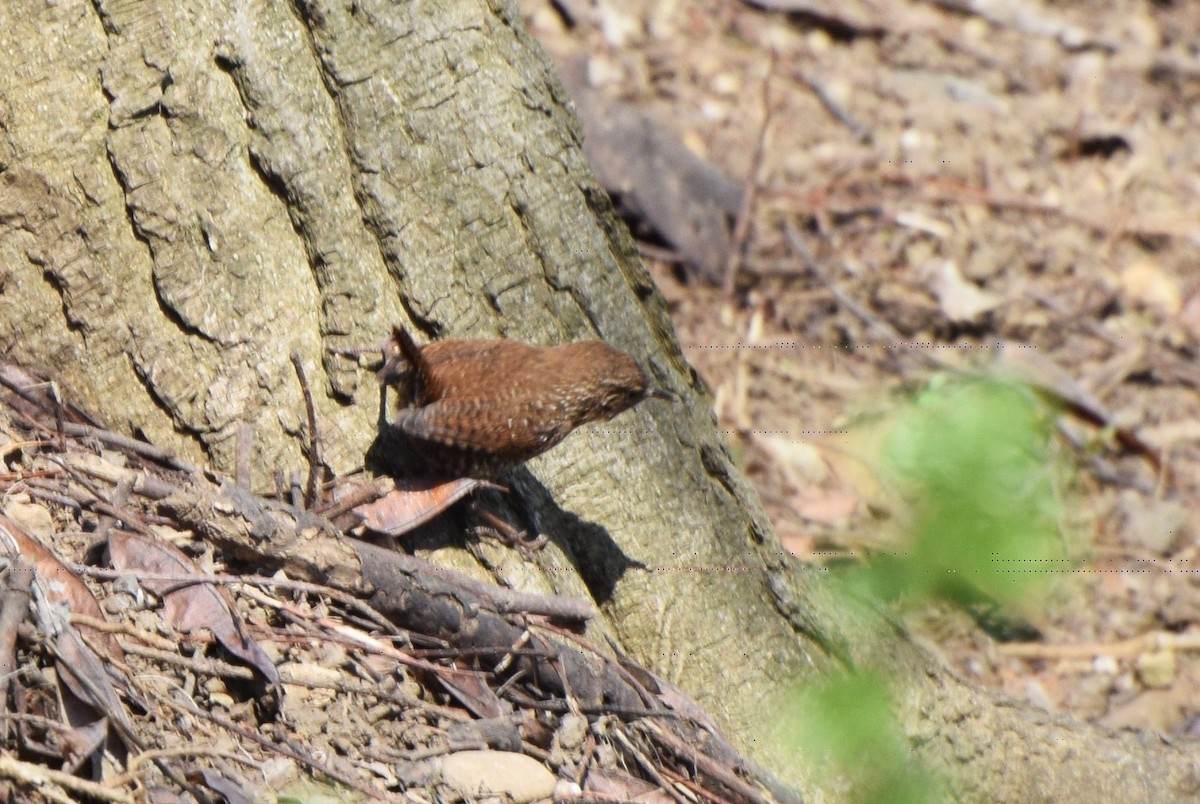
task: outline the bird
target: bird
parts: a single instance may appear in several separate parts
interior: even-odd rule
[[[598,340],[584,341],[545,347],[508,339],[450,339],[418,346],[404,327],[396,326],[384,351],[384,364],[377,374],[381,384],[397,388],[400,407],[387,426],[407,443],[407,451],[418,456],[425,472],[442,476],[493,480],[561,443],[577,427],[595,421],[608,420],[647,399],[675,399],[673,394],[653,386],[631,355]]]

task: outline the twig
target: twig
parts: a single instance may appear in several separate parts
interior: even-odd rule
[[[691,766],[699,774],[737,794],[745,801],[766,804],[767,799],[763,797],[759,791],[729,771],[727,767],[682,740],[679,736],[651,720],[636,722],[633,727],[675,755],[681,762]]]
[[[293,471],[289,473],[288,496],[288,500],[291,507],[298,511],[305,510],[304,499],[305,498],[304,491],[301,485],[298,472]],[[312,465],[310,460],[310,475]]]
[[[319,479],[320,465],[319,444],[316,415],[312,394],[298,352],[292,352],[290,358],[296,372],[301,388],[304,400],[309,432],[308,458],[309,464],[309,469],[304,500],[304,509],[310,508],[316,503]]]
[[[394,488],[394,482],[387,478],[380,478],[373,481],[362,483],[345,494],[343,498],[325,505],[318,506],[311,512],[332,521],[341,515],[360,505],[375,501]]]
[[[394,624],[368,604],[347,593],[327,586],[294,579],[228,575],[224,574],[208,575],[172,573],[137,573],[138,581],[152,581],[178,584],[163,590],[163,594],[194,584],[239,584],[255,587],[274,587],[304,593],[324,596],[364,615],[375,625],[393,635],[400,633]],[[116,580],[126,576],[126,572],[77,564],[66,564],[72,572],[108,580]]]
[[[837,101],[825,86],[806,71],[797,68],[792,74],[794,78],[809,89],[832,116],[851,131],[856,141],[862,144],[868,144],[874,139],[871,129],[856,118]]]
[[[198,659],[186,657],[171,651],[165,651],[141,645],[126,644],[121,647],[128,653],[183,668],[201,676],[237,679],[247,681],[256,679],[256,672],[249,667],[214,659]]]
[[[57,383],[53,381],[49,381],[50,396],[54,403],[54,410],[58,441],[60,451],[65,451],[64,416],[64,407]]]
[[[291,759],[346,786],[354,789],[375,800],[388,800],[378,792],[337,771],[329,765],[321,762],[311,755],[275,741],[242,726],[234,721],[211,712],[206,711],[192,704],[181,703],[167,696],[159,696],[158,701],[175,710],[213,723],[268,750]]]
[[[253,432],[249,424],[245,422],[240,422],[236,430],[235,445],[235,481],[239,488],[249,492],[252,486],[251,469],[251,451]]]
[[[620,743],[624,749],[632,755],[637,763],[648,776],[659,785],[662,790],[679,804],[688,804],[687,799],[677,792],[670,782],[664,778],[652,762],[641,750],[637,748],[621,729],[613,729],[612,735],[616,742]]]
[[[21,761],[7,755],[0,755],[0,776],[12,779],[28,791],[33,790],[51,800],[71,803],[85,797],[97,800],[122,804],[134,804],[134,799],[129,795],[108,786],[85,780],[64,772],[51,769],[43,766]],[[47,785],[54,785],[75,794],[72,798]]]
[[[54,503],[74,512],[78,515],[82,515],[83,507],[78,500],[71,497],[49,489],[43,488],[33,483],[34,478],[25,478],[19,485],[23,486],[23,492],[32,497]],[[18,488],[15,483],[13,489]]]
[[[0,704],[6,704],[10,677],[16,672],[15,647],[18,625],[28,617],[31,589],[36,570],[22,557],[18,556],[5,574],[6,588],[0,601]],[[5,719],[3,735],[7,738],[8,723]]]
[[[94,426],[66,422],[63,429],[67,434],[77,438],[93,438],[114,447],[128,450],[143,457],[149,458],[173,468],[195,475],[203,474],[199,468],[169,451],[148,443],[140,441]]]
[[[783,224],[785,236],[794,252],[799,255],[808,271],[828,290],[843,307],[867,325],[893,342],[900,340],[900,335],[893,327],[874,316],[847,294],[832,280],[828,278],[790,220],[785,219]]]
[[[24,440],[14,441],[6,444],[0,445],[0,460],[9,455],[29,447],[40,448],[49,445],[50,442],[39,439],[32,439],[30,440]]]
[[[774,111],[770,93],[770,81],[775,72],[778,59],[776,51],[772,48],[767,72],[762,84],[763,119],[758,134],[749,172],[749,179],[731,238],[730,251],[726,265],[722,293],[727,302],[733,297],[745,247],[748,239],[750,225],[760,188],[762,167],[765,160],[766,142]]]
[[[158,648],[162,650],[178,650],[180,640],[171,640],[138,628],[127,622],[102,619],[79,613],[72,613],[69,618],[69,622],[73,625],[81,625],[92,631],[113,634],[118,634]],[[210,643],[212,639],[204,640],[189,637],[186,641]],[[129,650],[126,646],[122,644],[122,650]]]
[[[362,346],[357,347],[335,346],[326,347],[326,351],[331,354],[339,356],[358,358],[364,355],[380,352],[380,345],[366,347]]]
[[[1098,656],[1107,656],[1116,659],[1130,659],[1140,655],[1168,650],[1175,652],[1191,652],[1200,651],[1200,634],[1176,634],[1160,631],[1148,633],[1112,643],[1052,644],[1028,643],[1015,643],[997,646],[996,650],[1002,655],[1030,659],[1092,659]]]
[[[532,637],[532,632],[527,629],[522,634],[520,638],[509,649],[493,669],[493,673],[498,676],[505,672],[511,664],[516,654],[529,643]]]
[[[78,471],[55,457],[50,457],[49,460],[63,468],[70,476],[72,480],[91,496],[92,500],[75,500],[71,507],[79,506],[87,508],[95,512],[123,522],[131,529],[146,536],[157,538],[141,514],[131,511],[121,505],[108,502],[94,485]]]
[[[596,610],[590,602],[579,598],[519,591],[486,584],[458,571],[429,562],[415,556],[393,553],[381,559],[392,563],[415,578],[433,578],[452,584],[486,604],[499,614],[537,614],[569,621],[586,621],[596,618]],[[372,552],[372,546],[352,539],[353,544],[361,545],[369,553],[360,552],[364,557]]]
[[[130,756],[127,772],[115,777],[108,783],[113,787],[131,783],[137,780],[140,767],[148,761],[155,762],[161,759],[181,757],[211,757],[239,763],[251,768],[261,770],[260,764],[247,757],[228,751],[197,746],[185,746],[169,749],[151,749]]]

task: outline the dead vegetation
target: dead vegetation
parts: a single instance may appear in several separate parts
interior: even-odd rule
[[[0,785],[5,800],[173,801],[186,791],[197,801],[246,801],[267,793],[312,791],[305,778],[317,778],[337,800],[437,800],[506,795],[517,801],[589,794],[624,800],[647,794],[679,801],[681,792],[711,801],[767,801],[768,795],[697,705],[673,685],[581,637],[581,626],[595,611],[584,601],[513,592],[351,537],[328,518],[304,507],[300,479],[277,500],[255,496],[230,479],[213,476],[151,446],[108,431],[59,399],[52,384],[8,363],[0,366],[0,533],[9,562],[0,608],[0,655],[8,711]]]

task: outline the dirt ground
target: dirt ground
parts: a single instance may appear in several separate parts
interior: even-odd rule
[[[629,104],[669,131],[693,154],[751,190],[734,220],[731,253],[707,268],[686,258],[687,244],[645,244],[648,264],[668,301],[683,348],[714,393],[716,412],[759,489],[785,546],[812,561],[870,552],[874,536],[886,529],[871,474],[851,467],[854,429],[899,396],[962,367],[1020,374],[1099,415],[1099,425],[1063,414],[1060,439],[1075,468],[1061,492],[1071,575],[1048,609],[1029,615],[1041,641],[1003,645],[951,610],[911,615],[912,627],[967,677],[1040,707],[1115,726],[1133,725],[1175,734],[1200,731],[1200,598],[1197,497],[1200,451],[1200,146],[1200,6],[1176,0],[987,3],[966,0],[806,2],[726,0],[526,3],[521,6],[533,32],[559,60],[586,59],[586,85],[606,102]],[[1119,440],[1133,433],[1148,449]]]
[[[898,526],[871,452],[873,426],[913,392],[965,371],[1018,374],[1061,403],[1055,448],[1071,462],[1059,488],[1064,571],[1048,605],[1020,612],[1041,638],[1001,641],[948,605],[906,612],[913,633],[965,677],[1035,706],[1112,726],[1200,736],[1200,416],[1200,146],[1200,5],[1182,0],[1081,2],[709,0],[520,0],[529,28],[561,64],[595,148],[609,123],[640,133],[651,159],[596,166],[652,225],[636,227],[646,260],[667,301],[686,355],[713,391],[714,409],[788,548],[812,563],[852,563],[890,547]],[[603,668],[612,658],[539,623],[481,647],[393,623],[357,601],[356,591],[287,578],[226,578],[210,547],[195,555],[126,538],[122,569],[72,563],[96,551],[97,535],[128,528],[188,548],[196,529],[215,540],[217,516],[188,494],[216,495],[217,483],[145,444],[80,425],[42,383],[27,375],[8,379],[0,362],[0,408],[0,529],[65,540],[37,559],[41,575],[61,578],[96,646],[110,660],[93,666],[41,647],[36,633],[8,642],[6,661],[40,668],[22,690],[21,768],[81,797],[97,795],[84,774],[45,776],[66,757],[129,792],[166,779],[174,769],[206,768],[201,784],[234,796],[259,783],[311,801],[402,790],[409,801],[457,800],[442,793],[453,770],[465,791],[506,771],[531,799],[587,793],[627,800],[665,800],[661,767],[652,785],[637,777],[647,756],[666,758],[690,785],[702,729],[686,715],[661,719],[684,733],[549,707],[539,675],[511,663],[556,660],[562,643]],[[67,730],[58,700],[78,672],[76,696],[126,731],[155,735],[128,764],[100,768],[109,726],[101,719]],[[205,593],[206,636],[180,621],[185,607],[153,606],[126,575],[139,575],[161,598],[223,584],[237,589],[236,613],[227,595]],[[734,800],[742,779],[714,760],[703,775],[713,800]],[[254,542],[282,555],[282,530]],[[206,655],[214,638],[240,661]],[[260,691],[283,688],[286,714]],[[259,524],[262,503],[236,496]],[[65,668],[66,686],[48,682],[51,666]],[[514,699],[538,717],[509,718]],[[639,156],[619,141],[606,158]],[[298,507],[304,494],[297,474],[290,508]],[[0,799],[20,788],[0,779]]]

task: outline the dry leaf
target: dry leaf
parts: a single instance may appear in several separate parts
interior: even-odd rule
[[[260,672],[267,681],[276,686],[280,681],[278,671],[266,653],[246,633],[227,590],[209,583],[188,584],[177,581],[141,579],[142,585],[162,598],[165,618],[176,628],[185,633],[207,628],[226,650]],[[109,549],[114,567],[126,572],[141,572],[154,575],[201,576],[201,571],[191,559],[171,545],[128,532],[114,530],[109,539]]]

